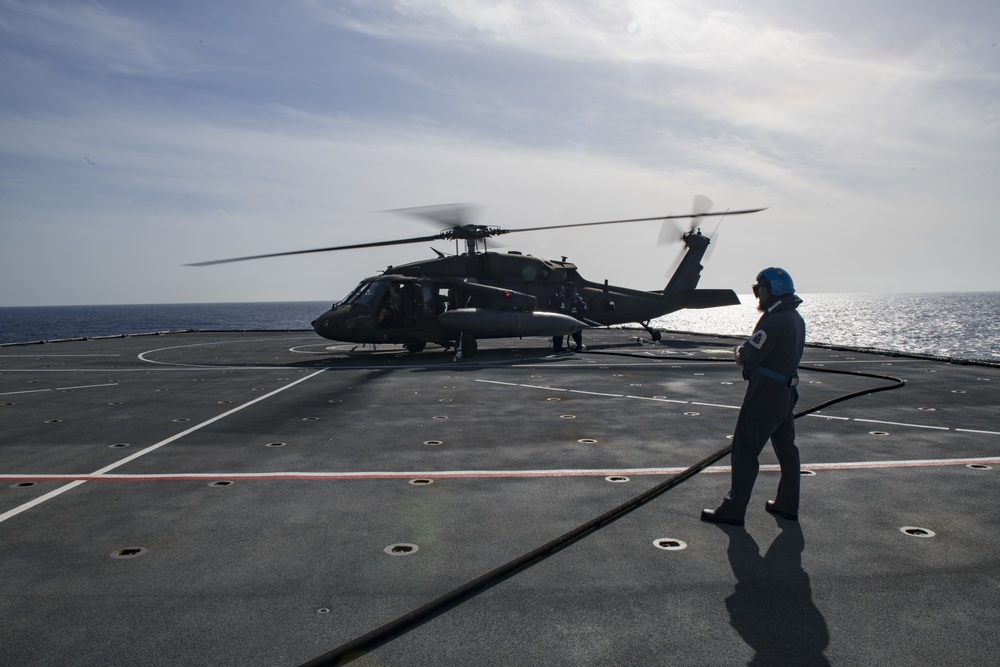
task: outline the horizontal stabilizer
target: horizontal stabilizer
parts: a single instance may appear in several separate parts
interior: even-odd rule
[[[737,305],[741,303],[738,297],[734,291],[730,289],[693,289],[682,291],[678,296],[680,303],[679,308],[692,309],[698,309]]]

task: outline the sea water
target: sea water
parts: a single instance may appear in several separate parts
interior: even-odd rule
[[[1000,292],[983,293],[821,294],[803,294],[799,310],[806,322],[807,342],[961,359],[1000,361]],[[655,320],[654,324],[661,328],[689,332],[749,336],[760,315],[755,298],[741,295],[742,305],[702,310],[683,310]]]
[[[0,343],[26,342],[190,330],[231,331],[311,330],[310,322],[330,307],[330,302],[277,302],[273,303],[230,303],[22,307],[0,308]]]
[[[1000,362],[1000,292],[983,293],[883,294],[804,294],[800,311],[807,322],[807,342],[954,358]],[[328,302],[285,302],[273,303],[175,304],[104,306],[22,307],[0,308],[0,343],[12,343],[172,331],[202,330],[219,331],[311,330],[310,322],[331,306]],[[658,328],[688,332],[748,336],[760,314],[752,297],[742,294],[740,306],[681,311],[653,320]]]

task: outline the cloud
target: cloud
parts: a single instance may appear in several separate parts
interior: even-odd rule
[[[767,178],[789,160],[796,170],[817,170],[820,178],[846,179],[849,188],[872,183],[870,167],[940,158],[989,159],[981,141],[985,132],[995,141],[997,101],[970,105],[965,85],[996,87],[997,77],[991,63],[977,62],[965,44],[976,32],[970,26],[952,27],[945,17],[909,17],[909,26],[901,28],[893,13],[864,10],[865,24],[844,27],[818,21],[803,29],[801,21],[775,20],[777,12],[719,10],[706,3],[633,2],[629,3],[427,2],[398,2],[369,13],[361,3],[342,5],[323,14],[333,23],[387,41],[469,53],[471,58],[508,58],[511,69],[527,62],[521,87],[533,93],[530,97],[504,85],[494,94],[482,92],[495,82],[462,80],[471,90],[455,90],[447,77],[421,76],[419,59],[409,70],[404,63],[396,75],[432,88],[454,103],[486,97],[499,107],[507,94],[526,124],[600,127],[586,134],[588,150],[629,153],[651,165],[657,161],[639,146],[656,146],[661,154],[680,149],[682,158],[696,163],[731,150],[751,152]],[[564,96],[586,100],[578,107],[559,108],[553,95],[538,91],[548,85],[562,93],[556,74],[570,74],[573,88],[587,93]],[[907,45],[873,39],[887,26],[914,37]],[[859,168],[866,175],[860,179],[849,175]],[[511,140],[535,138],[514,133]]]
[[[994,223],[1000,108],[997,40],[988,32],[1000,12],[989,3],[969,2],[944,12],[927,3],[842,3],[835,9],[764,0],[751,6],[696,2],[479,2],[464,0],[331,3],[305,0],[291,3],[137,5],[133,3],[0,3],[0,86],[17,93],[0,99],[0,212],[6,228],[0,260],[8,285],[34,264],[55,259],[47,288],[25,285],[18,301],[71,297],[75,302],[122,301],[114,273],[130,275],[130,300],[328,299],[379,268],[428,254],[416,247],[195,271],[177,265],[203,259],[417,235],[428,231],[417,223],[379,210],[457,201],[482,203],[485,223],[514,227],[685,212],[696,192],[711,196],[722,208],[772,207],[751,219],[728,221],[704,277],[705,287],[740,285],[764,263],[797,266],[813,290],[937,289],[922,267],[939,262],[956,289],[1000,285],[996,265],[984,249],[1000,243]],[[511,248],[578,261],[585,275],[654,290],[670,258],[653,247],[654,227],[512,237]],[[972,248],[937,240],[942,220],[960,220]],[[848,275],[841,269],[848,258],[859,266]]]

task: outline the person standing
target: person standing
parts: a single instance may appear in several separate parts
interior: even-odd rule
[[[794,407],[798,399],[798,382],[797,369],[803,353],[805,338],[805,322],[797,310],[802,301],[796,294],[791,276],[783,269],[772,267],[760,271],[752,288],[762,314],[751,337],[735,350],[735,358],[748,385],[736,424],[731,455],[731,488],[717,509],[703,509],[700,517],[702,521],[742,526],[759,468],[759,456],[769,438],[780,465],[781,475],[775,498],[765,504],[766,511],[793,522],[798,519],[800,480],[800,457],[795,442]]]
[[[578,292],[574,292],[571,296],[569,307],[568,314],[580,321],[585,322],[589,314],[589,307]],[[582,330],[571,334],[576,346],[575,351],[579,352],[587,350],[582,341]]]
[[[554,295],[548,300],[548,311],[564,314],[568,314],[569,310],[569,302],[567,298],[567,291],[565,286],[560,284],[557,287]],[[564,335],[556,335],[552,337],[553,345],[553,353],[560,353],[564,351],[563,346]]]

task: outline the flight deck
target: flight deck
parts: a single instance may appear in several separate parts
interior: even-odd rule
[[[797,436],[803,463],[801,521],[789,522],[763,511],[778,481],[776,461],[767,448],[744,529],[701,523],[699,511],[717,506],[728,488],[728,456],[685,478],[686,470],[728,447],[745,386],[731,356],[738,339],[669,332],[655,346],[634,330],[585,331],[586,352],[553,355],[547,338],[481,340],[476,355],[456,363],[451,352],[337,344],[305,332],[188,332],[0,346],[0,665],[297,665],[324,660],[362,637],[383,633],[354,665],[990,664],[1000,641],[1000,368],[935,359],[807,346],[800,373]],[[484,578],[618,507],[620,514],[516,570]],[[468,592],[434,613],[419,611],[458,590]],[[684,478],[641,504],[633,500],[679,476]]]

